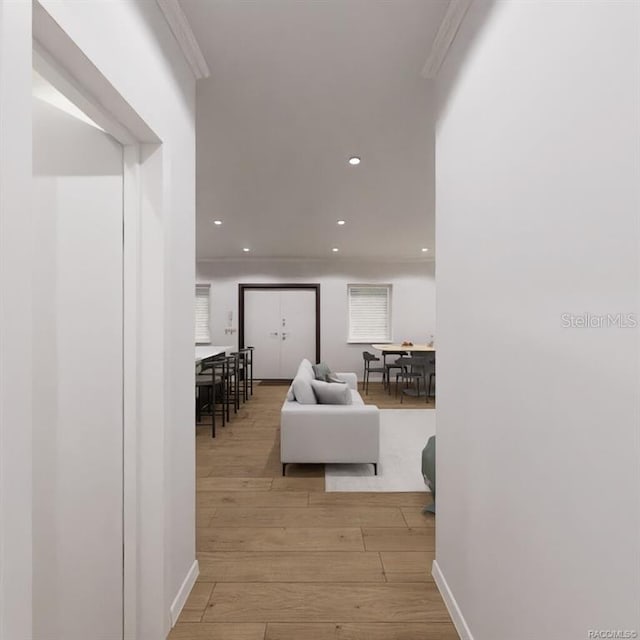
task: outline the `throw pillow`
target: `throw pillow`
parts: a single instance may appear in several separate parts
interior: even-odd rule
[[[341,379],[335,374],[331,373],[327,378],[326,382],[341,384],[346,384],[346,381]]]
[[[290,386],[287,392],[286,399],[290,402],[295,401],[295,396],[293,390],[293,385],[290,385]]]
[[[293,381],[292,386],[293,391],[296,401],[300,404],[318,404],[311,384],[314,380],[309,380],[302,376],[296,376]]]
[[[326,363],[320,363],[312,365],[315,379],[327,382],[330,374],[331,376],[331,371]]]
[[[311,380],[311,386],[319,404],[342,405],[347,405],[352,404],[352,398],[350,390],[347,385],[340,383],[332,383],[316,380]]]

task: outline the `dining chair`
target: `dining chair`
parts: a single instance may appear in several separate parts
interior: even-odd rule
[[[383,382],[384,384],[385,367],[378,367],[370,365],[373,362],[380,362],[380,358],[369,352],[365,351],[363,353],[364,368],[363,383],[364,391],[368,396],[369,384],[369,378],[371,373],[381,373],[383,376]]]
[[[400,400],[402,404],[403,402],[405,391],[414,380],[416,384],[416,390],[417,396],[421,395],[420,386],[421,388],[421,380],[424,390],[425,398],[425,402],[428,403],[428,398],[426,376],[426,369],[428,364],[426,356],[422,355],[413,355],[410,357],[400,357],[397,361],[402,367],[400,372],[396,374],[395,392],[396,398],[398,394],[398,383],[401,382],[401,395]]]
[[[402,369],[402,365],[399,365],[397,359],[388,364],[386,358],[393,355],[401,357],[407,355],[407,351],[383,351],[383,366],[385,370],[383,378],[383,385],[386,386],[389,395],[391,395],[391,369]]]

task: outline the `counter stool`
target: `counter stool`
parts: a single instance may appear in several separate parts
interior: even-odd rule
[[[216,420],[216,414],[222,418],[222,426],[226,426],[225,390],[226,362],[216,356],[202,361],[199,372],[196,373],[196,413],[197,421],[200,422],[204,409],[208,409],[206,415],[210,415],[212,419],[212,438],[215,438]]]

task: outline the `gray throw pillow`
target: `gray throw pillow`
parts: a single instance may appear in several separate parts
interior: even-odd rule
[[[312,365],[315,379],[327,382],[330,374],[331,376],[331,371],[326,363],[320,363]]]
[[[300,404],[318,404],[311,384],[314,380],[310,380],[303,376],[296,376],[293,381],[292,386],[293,391],[296,401]]]
[[[347,384],[340,383],[332,383],[316,380],[312,380],[311,385],[319,404],[340,405],[347,405],[352,404],[352,399],[351,392]]]
[[[341,379],[335,374],[334,375],[333,373],[328,376],[326,381],[330,383],[345,384],[346,384],[346,381]]]

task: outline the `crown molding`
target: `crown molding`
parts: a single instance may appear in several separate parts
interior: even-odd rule
[[[426,79],[434,79],[437,75],[453,42],[463,20],[473,0],[451,0],[449,5],[438,30],[429,55],[425,63],[421,73],[422,77]]]
[[[156,0],[156,1],[181,49],[189,66],[197,80],[210,77],[210,71],[199,45],[186,16],[180,5],[178,0]]]

